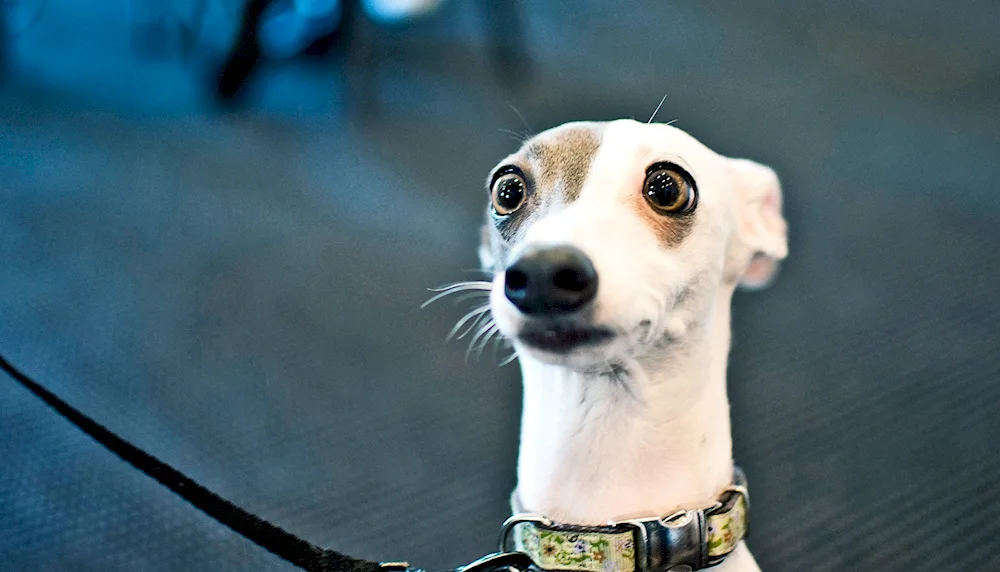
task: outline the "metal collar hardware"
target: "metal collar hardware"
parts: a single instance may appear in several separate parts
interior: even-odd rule
[[[717,500],[709,507],[691,510],[682,510],[663,516],[612,522],[604,526],[582,526],[555,522],[543,516],[534,514],[516,514],[508,519],[501,529],[500,550],[524,550],[536,558],[530,549],[518,545],[516,529],[523,525],[533,526],[540,530],[573,533],[619,535],[627,531],[632,532],[634,540],[634,572],[677,572],[701,570],[719,564],[746,535],[747,513],[750,505],[744,473],[736,467],[732,486],[726,488]],[[723,545],[720,552],[720,532],[711,530],[713,523],[730,515],[739,519],[739,536],[731,546]],[[578,570],[585,572],[590,569],[581,565],[578,569],[571,566],[559,566],[560,570]],[[535,561],[536,568],[546,569],[542,562]],[[742,510],[741,516],[733,512]]]

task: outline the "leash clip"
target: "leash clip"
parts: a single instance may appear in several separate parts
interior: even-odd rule
[[[527,572],[533,563],[528,555],[520,552],[495,552],[487,555],[468,564],[445,572]],[[380,562],[379,567],[385,572],[426,572],[422,569],[411,567],[409,563],[404,561],[396,562]]]
[[[458,568],[455,572],[492,572],[496,570],[507,569],[512,569],[521,572],[526,572],[533,566],[533,562],[527,554],[519,552],[495,552],[487,555],[462,567]]]

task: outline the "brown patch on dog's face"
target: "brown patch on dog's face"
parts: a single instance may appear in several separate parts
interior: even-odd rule
[[[694,227],[696,211],[675,215],[657,213],[643,198],[640,193],[636,193],[633,204],[639,215],[665,246],[669,248],[678,248]]]
[[[579,197],[600,145],[606,123],[574,123],[545,132],[529,140],[516,152],[495,168],[488,179],[488,192],[498,173],[502,173],[508,167],[516,167],[523,175],[527,188],[527,196],[524,203],[517,211],[505,216],[499,216],[489,207],[489,219],[496,227],[504,241],[514,241],[527,221],[541,217],[553,208],[571,203]]]
[[[601,143],[601,137],[605,127],[604,123],[582,126],[573,126],[546,138],[529,141],[523,150],[525,156],[537,178],[539,187],[544,192],[561,194],[562,204],[569,204],[579,197],[595,156]]]

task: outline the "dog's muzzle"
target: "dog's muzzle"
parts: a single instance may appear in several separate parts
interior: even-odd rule
[[[598,286],[598,275],[590,259],[580,250],[572,246],[563,245],[529,249],[507,268],[505,274],[505,297],[525,315],[555,315],[566,314],[582,309],[596,297]]]

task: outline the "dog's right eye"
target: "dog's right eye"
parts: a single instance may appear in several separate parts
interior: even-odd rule
[[[647,201],[656,211],[666,214],[680,214],[689,212],[694,209],[697,203],[697,193],[693,182],[689,174],[683,168],[668,162],[662,162],[652,165],[647,171],[647,176],[644,184],[643,195]]]
[[[491,198],[493,208],[498,216],[507,216],[521,207],[525,200],[526,194],[526,183],[523,177],[518,171],[512,169],[500,173],[492,183]]]

